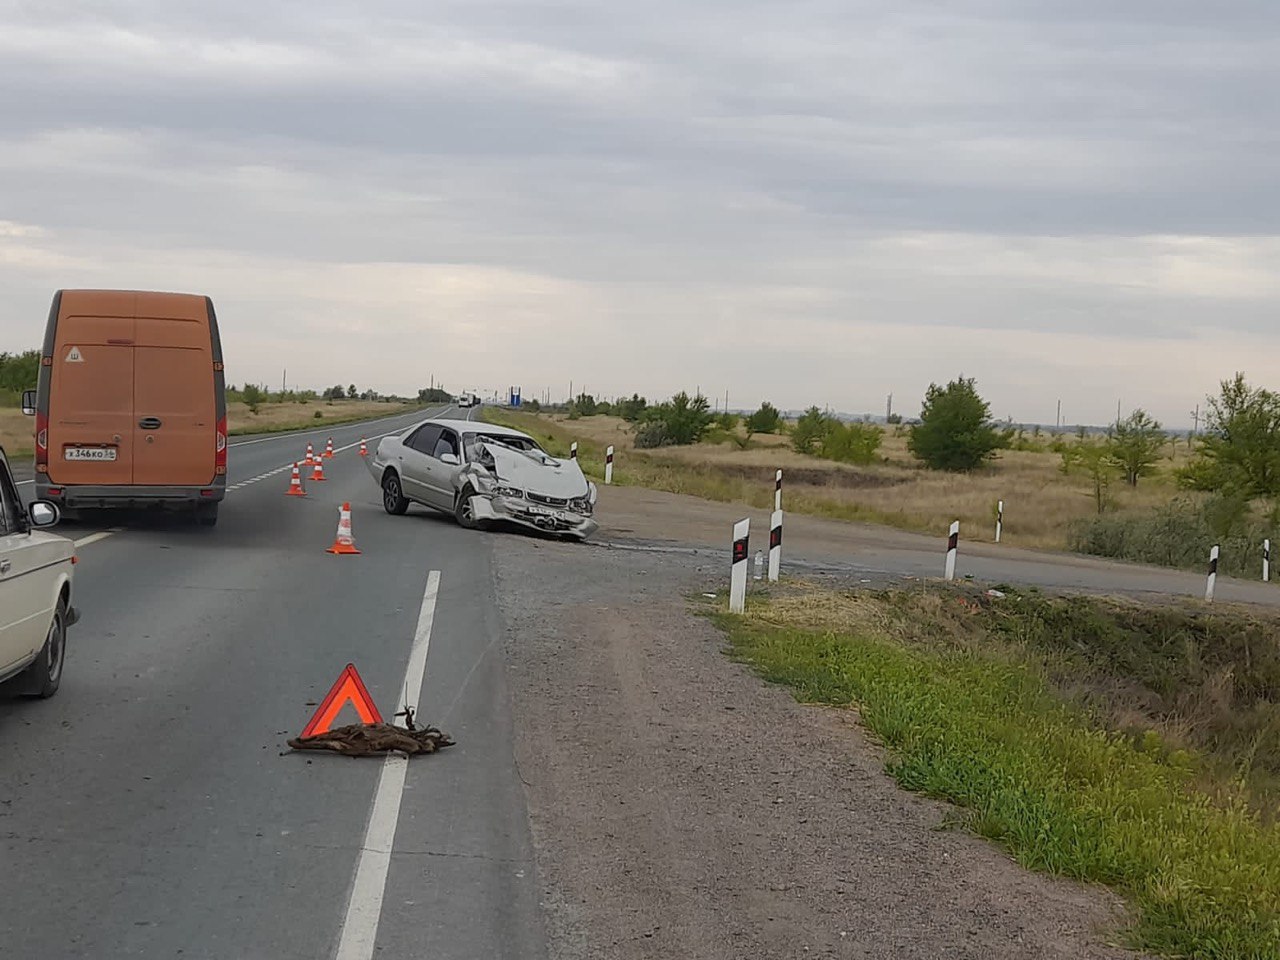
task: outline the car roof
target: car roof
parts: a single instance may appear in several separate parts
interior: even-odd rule
[[[494,436],[506,436],[533,439],[524,432],[500,425],[477,421],[442,418],[430,418],[423,421],[418,426],[428,423],[434,423],[454,430],[460,433],[473,432],[485,433]]]

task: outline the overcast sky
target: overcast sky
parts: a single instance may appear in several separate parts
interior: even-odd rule
[[[0,2],[0,350],[38,346],[53,290],[81,285],[207,292],[219,310],[231,382],[349,383],[407,393],[435,379],[454,389],[523,385],[526,394],[566,395],[570,379],[599,395],[638,391],[653,397],[697,386],[742,407],[760,402],[878,412],[892,391],[896,409],[913,415],[928,382],[973,375],[997,416],[1052,423],[1061,397],[1065,420],[1100,423],[1141,404],[1172,427],[1234,370],[1280,388],[1280,5],[1271,0],[1039,0],[778,0],[355,2],[181,3]]]

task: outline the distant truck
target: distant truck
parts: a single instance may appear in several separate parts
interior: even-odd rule
[[[475,393],[469,392],[463,392],[458,399],[458,406],[463,408],[478,406],[480,403],[480,398]]]
[[[160,507],[190,511],[203,526],[214,526],[226,490],[227,424],[223,355],[212,300],[200,295],[112,290],[62,290],[54,295],[46,330],[37,390],[24,394],[24,409],[35,416],[36,496],[67,508]]]

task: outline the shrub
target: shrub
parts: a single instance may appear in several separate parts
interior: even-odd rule
[[[761,404],[760,408],[748,417],[746,423],[746,428],[749,433],[774,434],[780,431],[782,421],[780,411],[770,403],[766,401]]]
[[[931,468],[960,472],[973,470],[993,455],[1000,443],[1000,437],[990,424],[989,404],[978,395],[974,379],[961,377],[943,387],[931,383],[925,397],[919,424],[912,428],[908,443],[909,451]]]
[[[693,397],[682,391],[674,396],[671,400],[647,409],[644,414],[645,422],[649,424],[657,423],[663,426],[665,444],[678,445],[689,445],[699,442],[716,419],[710,411],[708,399],[699,393]]]
[[[670,442],[667,436],[665,425],[657,420],[643,424],[636,432],[634,438],[634,446],[638,449],[652,449],[668,445]]]
[[[639,420],[647,408],[647,400],[637,394],[633,394],[631,398],[618,401],[614,411],[617,416],[628,422],[635,422]]]
[[[818,407],[812,406],[802,414],[792,432],[792,447],[798,453],[806,455],[814,455],[818,453],[827,428],[826,417]]]
[[[883,430],[874,424],[857,422],[845,424],[829,418],[827,431],[821,443],[821,455],[830,460],[859,465],[866,465],[875,461],[883,436]]]
[[[313,419],[322,419],[324,414],[321,410],[316,410],[313,414]]]
[[[265,400],[264,391],[256,385],[247,383],[241,392],[242,400],[248,406],[250,413],[256,415],[259,411],[260,404]]]

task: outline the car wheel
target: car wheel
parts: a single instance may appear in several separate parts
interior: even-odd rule
[[[213,527],[217,524],[219,515],[219,503],[213,503],[211,504],[202,504],[197,509],[196,515],[197,523],[204,527]]]
[[[475,518],[471,500],[475,493],[474,489],[468,485],[459,493],[455,505],[455,518],[459,526],[465,529],[476,529],[481,525]]]
[[[410,502],[404,497],[399,477],[395,472],[389,470],[384,476],[382,484],[384,509],[390,515],[405,515]]]
[[[55,610],[44,645],[36,659],[24,672],[25,692],[30,696],[45,698],[53,696],[59,688],[65,661],[66,632],[67,612],[65,602],[60,600]]]

